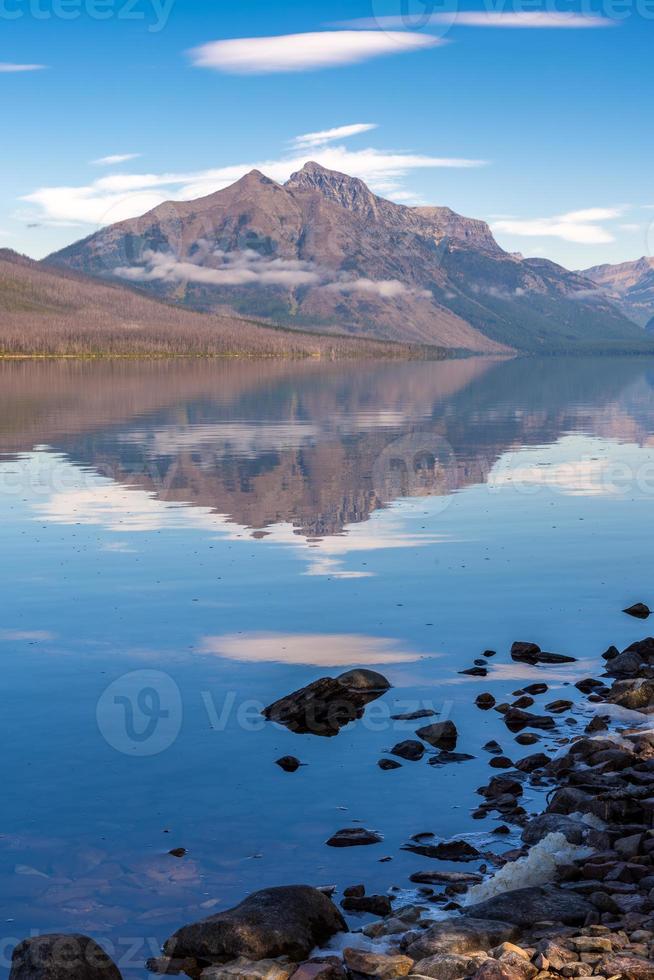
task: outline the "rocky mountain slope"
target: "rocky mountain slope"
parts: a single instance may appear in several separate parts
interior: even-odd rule
[[[638,260],[614,265],[607,264],[591,268],[581,273],[602,288],[607,298],[613,302],[632,320],[642,326],[654,330],[654,257],[643,257]]]
[[[334,331],[486,352],[514,349],[550,351],[582,348],[635,348],[644,342],[644,333],[592,287],[590,280],[545,260],[524,260],[501,250],[485,222],[465,218],[446,208],[401,206],[374,195],[363,182],[309,162],[282,187],[255,170],[225,189],[193,202],[167,202],[140,218],[112,225],[48,258],[48,262],[148,289],[157,295],[197,310],[230,311],[323,332]]]
[[[409,352],[400,346],[346,337],[323,337],[310,333],[279,329],[224,313],[203,314],[179,307],[114,283],[105,283],[68,270],[43,265],[9,250],[0,250],[0,355],[34,354],[240,354],[313,357],[400,356]]]

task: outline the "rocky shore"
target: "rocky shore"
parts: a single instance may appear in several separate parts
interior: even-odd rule
[[[476,698],[479,711],[497,710],[520,746],[534,745],[539,731],[559,730],[559,749],[554,755],[536,750],[513,763],[496,743],[486,746],[498,771],[480,789],[476,820],[498,814],[503,822],[492,833],[499,843],[504,835],[520,833],[521,844],[507,852],[480,851],[467,840],[439,841],[430,834],[416,835],[407,847],[436,861],[479,863],[476,871],[437,869],[413,875],[413,901],[392,888],[387,895],[367,895],[364,885],[354,885],[338,898],[344,911],[378,916],[350,933],[332,890],[300,885],[268,889],[251,895],[241,905],[179,929],[164,943],[163,954],[146,964],[154,974],[183,974],[203,980],[389,980],[402,977],[442,980],[544,980],[592,976],[606,980],[654,980],[654,730],[648,722],[654,711],[654,638],[647,638],[621,652],[613,647],[606,651],[604,676],[584,678],[575,684],[595,713],[582,735],[573,734],[565,719],[574,702],[561,699],[546,703],[542,715],[530,710],[538,696],[547,694],[546,667],[564,660],[529,643],[514,643],[512,660],[543,666],[545,681],[521,689],[514,702],[498,705],[490,694]],[[119,969],[90,937],[54,935],[25,940],[14,949],[11,980],[120,980]],[[333,688],[340,697],[338,724],[321,703],[317,718],[328,736],[361,712],[365,703],[385,689],[384,679],[370,671],[370,693],[366,692],[367,672],[356,670],[321,688],[297,692],[266,710],[296,730],[306,730],[307,716],[297,714],[298,705],[315,705],[316,693]],[[414,739],[396,746],[399,758],[419,758],[427,745],[440,751],[440,765],[456,760],[457,730],[451,721],[420,727]],[[520,800],[531,786],[547,792],[544,812],[530,815]],[[362,829],[345,828],[332,846],[359,846],[370,842]],[[356,692],[351,710],[343,712],[343,690]]]

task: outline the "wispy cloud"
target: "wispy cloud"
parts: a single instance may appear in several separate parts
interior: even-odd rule
[[[623,209],[592,208],[568,213],[549,218],[499,220],[493,223],[492,228],[494,232],[527,237],[550,237],[581,244],[607,244],[614,241],[614,234],[601,223],[618,218],[622,215]]]
[[[376,57],[429,48],[444,43],[441,39],[430,35],[406,32],[340,30],[265,37],[239,38],[210,42],[189,51],[193,66],[236,74],[261,74],[306,71],[359,63]]]
[[[419,26],[422,31],[432,26],[436,28],[461,26],[465,27],[507,29],[591,29],[613,27],[620,23],[615,19],[598,15],[559,11],[493,11],[489,10],[473,11],[454,11],[427,13],[407,16],[397,15],[362,18],[345,22],[341,25],[363,29],[377,28],[387,29],[409,29]]]
[[[102,166],[111,166],[121,164],[139,158],[142,154],[134,153],[130,153],[128,154],[118,154],[110,155],[91,161],[93,165]]]
[[[23,64],[0,62],[0,74],[5,73],[20,73],[44,70],[47,66],[39,64]]]
[[[239,163],[208,170],[184,173],[142,174],[113,174],[81,186],[42,186],[21,200],[38,207],[37,219],[52,224],[72,223],[97,227],[140,216],[163,202],[173,200],[190,200],[208,195],[229,186],[254,168],[281,184],[304,165],[308,148],[298,147],[281,158]],[[438,157],[391,150],[368,148],[352,151],[347,146],[328,143],[310,148],[312,158],[323,166],[363,179],[375,192],[405,200],[407,193],[401,182],[413,170],[443,168],[474,168],[484,166],[487,161],[455,157]],[[33,220],[35,214],[30,214],[27,220]]]
[[[319,283],[321,277],[311,263],[297,260],[273,259],[267,260],[252,250],[229,253],[214,251],[209,257],[217,267],[200,266],[191,262],[178,261],[173,255],[154,252],[145,253],[145,266],[115,269],[117,275],[127,280],[144,282],[159,281],[171,283],[188,282],[220,286],[263,285],[280,285],[289,288]]]
[[[292,141],[293,146],[298,149],[304,149],[316,147],[342,139],[348,138],[357,135],[376,129],[378,124],[370,123],[357,123],[333,128],[326,130],[305,134],[295,137]]]

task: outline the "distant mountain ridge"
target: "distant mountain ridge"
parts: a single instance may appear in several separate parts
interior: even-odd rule
[[[581,274],[587,277],[603,289],[607,297],[617,305],[630,319],[649,330],[654,330],[654,257],[643,257],[635,261],[612,265],[606,264],[587,269]]]
[[[336,331],[388,340],[428,344],[488,353],[582,349],[630,349],[646,343],[645,334],[593,286],[589,279],[546,260],[526,259],[502,251],[486,222],[464,217],[445,207],[407,207],[376,196],[362,181],[309,162],[282,186],[254,170],[229,187],[196,201],[164,203],[141,217],[109,226],[49,257],[46,262],[148,289],[158,296],[196,310],[230,312],[320,332]]]

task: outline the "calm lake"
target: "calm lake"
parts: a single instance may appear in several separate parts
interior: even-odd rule
[[[0,364],[1,673],[3,746],[0,833],[0,906],[3,972],[13,943],[35,931],[82,931],[104,941],[127,976],[144,976],[143,962],[177,926],[235,903],[256,888],[285,883],[411,889],[410,874],[448,866],[400,849],[416,832],[494,842],[495,819],[472,820],[480,786],[492,773],[484,743],[497,738],[513,760],[536,750],[517,745],[497,712],[475,708],[475,696],[489,690],[500,702],[537,677],[551,687],[536,703],[579,695],[572,682],[601,672],[601,654],[611,642],[622,648],[652,630],[620,612],[634,601],[654,601],[654,362],[640,357],[498,361],[475,359],[436,363],[161,362]],[[334,739],[296,734],[262,720],[262,707],[314,679],[365,665],[385,673],[394,687]],[[376,762],[422,723],[392,721],[392,713],[433,709],[459,727],[459,750],[475,759],[433,767],[426,758],[384,773]],[[512,664],[508,649],[518,639],[579,658],[567,668]],[[375,846],[334,849],[324,843],[336,830],[357,825],[376,830],[385,838]],[[539,745],[552,750],[563,736],[581,730],[588,716],[575,712]],[[486,678],[461,675],[487,649],[496,650]],[[292,754],[306,764],[295,773],[282,772],[274,760]]]

